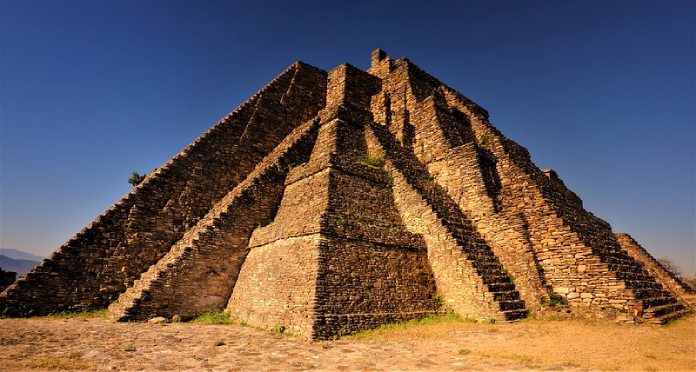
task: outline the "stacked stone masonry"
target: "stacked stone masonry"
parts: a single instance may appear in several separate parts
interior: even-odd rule
[[[507,138],[488,122],[488,112],[404,58],[395,60],[376,49],[367,72],[344,63],[328,73],[298,61],[156,171],[43,262],[0,294],[0,313],[17,316],[106,308],[115,320],[143,320],[156,316],[191,318],[208,311],[224,311],[245,323],[317,339],[335,337],[388,323],[452,311],[466,318],[488,321],[510,321],[530,316],[565,315],[611,319],[619,321],[664,323],[689,312],[687,286],[668,272],[628,235],[613,233],[609,224],[585,210],[579,197],[569,190],[553,170],[541,170],[533,164],[526,149]]]

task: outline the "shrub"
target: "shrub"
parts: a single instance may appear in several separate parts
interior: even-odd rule
[[[550,297],[549,304],[549,306],[553,307],[559,305],[568,305],[568,299],[564,296],[560,295],[556,293],[552,293]]]
[[[147,173],[140,174],[136,171],[133,171],[131,175],[128,179],[128,181],[131,185],[136,186],[142,182],[145,178],[147,175]]]

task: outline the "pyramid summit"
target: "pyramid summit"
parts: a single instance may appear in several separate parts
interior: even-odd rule
[[[345,63],[328,72],[301,62],[296,62],[155,172],[36,267],[0,294],[0,313],[17,316],[106,308],[115,320],[144,320],[157,316],[190,318],[207,311],[223,311],[251,325],[281,329],[318,340],[394,322],[450,311],[466,318],[490,321],[510,321],[535,316],[564,315],[621,321],[663,323],[688,313],[687,286],[668,272],[629,235],[613,233],[609,224],[584,209],[581,199],[566,187],[555,171],[538,169],[526,149],[507,138],[489,123],[487,111],[405,59],[394,60],[381,50],[375,50],[367,72]]]

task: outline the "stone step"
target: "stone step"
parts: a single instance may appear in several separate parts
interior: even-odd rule
[[[494,300],[499,301],[512,300],[516,300],[520,298],[519,292],[515,291],[507,291],[503,292],[492,292],[494,299]]]
[[[481,275],[484,284],[499,284],[510,283],[511,281],[509,277],[505,275],[498,276],[486,275]]]
[[[524,309],[516,309],[518,310],[513,310],[503,311],[499,312],[501,322],[502,321],[511,321],[523,319],[527,317],[528,313],[528,311]]]
[[[479,261],[475,262],[477,270],[487,271],[491,271],[492,272],[497,270],[501,272],[502,274],[502,265],[498,262],[500,261]]]
[[[490,264],[488,265],[496,264],[500,265],[500,263],[495,255],[490,251],[484,252],[476,251],[468,249],[464,249],[462,252],[466,255],[468,259],[472,261],[476,261],[479,267],[485,264]],[[458,246],[465,247],[464,245],[460,245]]]
[[[668,323],[672,321],[690,314],[694,311],[685,308],[685,309],[673,312],[657,317],[646,319],[647,322],[657,324],[663,325]]]
[[[474,256],[467,256],[467,260],[468,259],[474,263],[477,268],[479,268],[483,269],[488,267],[492,267],[494,266],[500,269],[501,268],[501,264],[500,263],[495,257],[477,258]]]
[[[677,303],[677,301],[675,298],[666,296],[660,296],[658,297],[651,297],[645,298],[640,300],[643,305],[644,309],[665,305]]]
[[[651,289],[662,292],[663,288],[660,284],[653,280],[624,280],[626,287],[633,289],[651,290]]]
[[[507,283],[495,283],[489,284],[487,285],[489,290],[489,292],[502,292],[515,291],[515,287],[513,283],[509,282]]]
[[[523,300],[518,299],[516,300],[506,300],[498,301],[498,304],[501,311],[522,310],[526,309],[525,308],[525,304]]]
[[[616,276],[621,279],[626,280],[652,281],[654,280],[648,275],[648,274],[643,271],[637,272],[615,271]]]
[[[662,289],[660,290],[649,290],[635,291],[635,298],[638,300],[642,300],[652,298],[659,298],[663,297],[667,298],[671,298],[673,296],[670,294]]]
[[[483,277],[488,278],[506,278],[508,279],[503,279],[502,282],[506,282],[511,281],[511,279],[508,273],[504,271],[503,270],[502,265],[499,269],[495,269],[479,270],[477,267],[476,269],[480,274],[483,279]],[[491,281],[490,282],[485,284],[487,284],[494,283],[495,282]]]
[[[609,269],[610,270],[614,272],[645,272],[644,268],[640,267],[636,267],[636,265],[619,264],[615,263],[609,263],[611,264],[607,264],[607,265]]]
[[[658,318],[664,315],[686,309],[685,305],[678,303],[670,304],[652,307],[644,310],[644,318]]]
[[[628,268],[637,269],[641,269],[643,267],[630,257],[629,256],[623,257],[618,257],[614,256],[604,255],[602,257],[604,262],[610,265],[624,266]]]

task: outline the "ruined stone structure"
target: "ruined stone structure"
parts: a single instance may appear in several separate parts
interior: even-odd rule
[[[489,121],[485,110],[405,59],[393,60],[377,49],[367,72],[346,64],[327,72],[298,61],[155,172],[21,279],[0,294],[0,313],[22,315],[109,307],[110,316],[118,320],[143,320],[156,316],[189,318],[206,311],[225,311],[247,324],[279,329],[313,338],[325,338],[450,310],[471,319],[509,321],[560,309],[565,313],[627,321],[665,322],[689,311],[681,299],[687,288],[668,273],[628,235],[615,235],[608,224],[584,209],[580,198],[567,188],[554,171],[537,169],[524,148],[502,135]]]
[[[6,288],[15,282],[16,278],[16,274],[15,272],[11,272],[5,271],[0,268],[0,291],[4,290]]]

